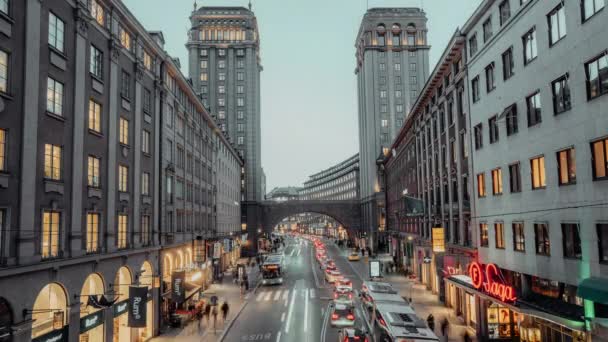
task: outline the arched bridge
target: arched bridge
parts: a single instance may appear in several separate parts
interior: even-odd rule
[[[312,213],[323,214],[332,217],[337,221],[346,229],[350,231],[358,230],[360,227],[360,205],[359,201],[325,201],[303,200],[295,200],[282,202],[270,201],[265,201],[261,202],[261,224],[265,230],[271,230],[275,226],[283,219],[287,217],[303,213]]]

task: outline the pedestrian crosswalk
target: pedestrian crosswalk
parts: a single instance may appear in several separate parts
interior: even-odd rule
[[[255,302],[267,302],[286,301],[295,291],[297,296],[304,296],[308,295],[309,299],[313,299],[317,298],[317,293],[315,288],[311,288],[309,289],[270,289],[266,290],[260,289],[255,298]]]

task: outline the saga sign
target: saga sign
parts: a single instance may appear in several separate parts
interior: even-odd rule
[[[469,275],[471,278],[473,285],[476,289],[481,290],[499,299],[504,302],[514,302],[517,298],[515,295],[515,289],[502,281],[502,277],[498,269],[495,264],[489,264],[485,265],[485,269],[482,269],[482,265],[473,261],[469,267]]]

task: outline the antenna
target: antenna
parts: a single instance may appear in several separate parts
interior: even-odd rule
[[[252,4],[251,0],[249,0],[248,7],[251,12],[252,9]]]
[[[197,9],[197,2],[198,1],[194,0],[194,6],[193,4],[194,10],[195,12]]]

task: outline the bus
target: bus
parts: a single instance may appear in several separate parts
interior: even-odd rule
[[[372,313],[370,325],[372,335],[377,342],[393,342],[410,341],[414,342],[439,341],[439,339],[427,325],[425,321],[416,316],[415,312],[409,305],[392,302],[376,302]]]
[[[282,255],[272,254],[265,257],[264,261],[261,268],[262,274],[262,285],[274,285],[283,283],[284,269],[284,258]]]

